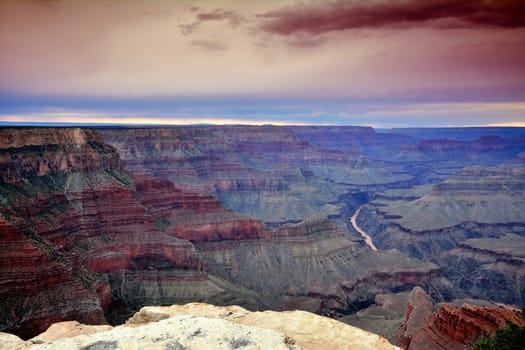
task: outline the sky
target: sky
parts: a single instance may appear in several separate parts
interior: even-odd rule
[[[38,122],[191,124],[195,123],[361,125],[380,127],[435,126],[525,126],[525,2],[521,0],[374,0],[366,1],[220,0],[0,0],[0,122]]]

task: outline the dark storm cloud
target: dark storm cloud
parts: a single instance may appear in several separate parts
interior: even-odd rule
[[[257,16],[266,20],[260,26],[265,31],[282,35],[293,35],[299,33],[304,33],[316,35],[331,31],[337,31],[349,29],[387,27],[405,27],[434,24],[438,26],[458,26],[473,27],[490,26],[502,28],[510,28],[525,27],[525,2],[521,0],[419,0],[393,1],[386,1],[370,3],[352,2],[345,0],[338,0],[319,4],[306,5],[302,4],[260,14]]]

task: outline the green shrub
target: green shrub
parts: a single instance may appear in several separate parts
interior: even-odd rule
[[[525,327],[521,327],[507,320],[507,327],[505,328],[498,329],[496,333],[493,337],[479,339],[473,349],[476,350],[525,350]],[[524,306],[521,313],[521,317],[525,319],[525,306]],[[525,297],[525,289],[521,292]]]

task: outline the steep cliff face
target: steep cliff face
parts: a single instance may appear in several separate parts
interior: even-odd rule
[[[0,230],[1,234],[0,249],[0,326],[2,330],[8,330],[16,333],[23,337],[28,337],[41,332],[46,329],[49,324],[66,319],[77,319],[85,323],[105,323],[104,312],[99,298],[94,289],[88,290],[77,277],[73,264],[65,257],[58,252],[54,251],[51,246],[35,237],[27,236],[7,221],[0,217]]]
[[[32,128],[28,129],[12,128],[0,128],[0,168],[1,180],[6,183],[17,183],[24,177],[42,176],[57,173],[71,173],[78,172],[91,173],[120,167],[120,159],[114,149],[105,143],[98,132],[89,129],[73,128],[69,129],[61,128]]]
[[[135,196],[141,204],[146,207],[159,227],[165,232],[171,235],[194,242],[255,239],[267,237],[267,234],[263,226],[260,222],[251,218],[237,215],[222,206],[220,202],[210,195],[186,192],[175,188],[172,182],[163,179],[139,177],[135,182]]]
[[[497,329],[506,327],[508,321],[520,326],[525,326],[525,321],[517,315],[516,311],[509,309],[484,306],[480,306],[464,304],[463,306],[459,307],[443,304],[439,309],[434,319],[435,328],[459,342],[464,343],[472,339],[476,339],[481,336],[482,337],[493,336]]]
[[[314,145],[320,146],[324,148],[349,151],[355,154],[360,154],[362,151],[362,144],[370,143],[376,140],[377,135],[373,128],[369,127],[334,127],[304,126],[299,126],[297,127],[290,127],[299,138],[308,142]]]
[[[453,349],[471,349],[478,338],[494,335],[499,328],[506,327],[506,319],[520,326],[525,325],[525,321],[517,315],[515,311],[507,308],[492,306],[481,306],[464,304],[460,307],[447,304],[440,305],[438,310],[434,311],[434,305],[431,298],[421,288],[417,287],[409,295],[406,313],[406,318],[402,340],[403,349]]]
[[[19,148],[30,146],[67,145],[82,145],[90,142],[103,143],[101,136],[98,132],[92,129],[80,128],[49,128],[1,128],[0,133],[2,136],[0,139],[0,149]]]
[[[15,168],[14,182],[0,184],[0,192],[3,248],[0,252],[0,267],[4,272],[0,278],[3,296],[1,329],[12,330],[24,336],[32,335],[56,321],[74,318],[90,323],[105,323],[104,312],[109,312],[122,295],[138,289],[143,280],[148,284],[151,278],[136,278],[153,270],[163,270],[155,278],[160,285],[163,280],[194,284],[194,280],[207,280],[197,253],[191,242],[179,238],[171,232],[164,232],[157,226],[162,226],[150,212],[147,203],[155,193],[155,179],[140,179],[136,184],[131,176],[120,169],[118,155],[113,148],[102,143],[99,135],[94,131],[75,129],[54,129],[47,133],[33,128],[35,135],[24,129],[19,136],[15,128],[16,137],[26,137],[27,145],[8,143],[9,148],[0,150],[11,156],[2,158],[1,166],[21,160],[27,164],[57,164],[63,162],[63,158],[84,159],[75,165],[65,163],[64,167],[47,166],[43,172]],[[164,197],[158,198],[159,210],[169,214],[170,208],[175,206],[172,197],[179,198],[189,210],[208,210],[209,206],[203,198],[182,195],[171,186],[163,189]],[[234,215],[223,209],[223,221],[235,222]],[[135,277],[123,281],[126,270]],[[43,147],[45,152],[35,152],[34,147]],[[188,277],[192,270],[195,277]],[[176,192],[173,196],[169,196],[170,191]]]

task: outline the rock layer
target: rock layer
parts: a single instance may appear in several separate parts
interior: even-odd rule
[[[438,349],[458,349],[472,348],[478,338],[494,335],[499,328],[506,327],[506,319],[520,326],[525,326],[525,321],[517,315],[515,311],[507,308],[490,306],[481,306],[465,304],[461,307],[445,304],[441,304],[437,312],[433,311],[434,304],[430,298],[421,288],[416,287],[409,296],[406,314],[406,321],[402,341],[403,349],[427,349],[431,350]]]
[[[96,293],[88,291],[76,277],[73,264],[57,252],[52,251],[46,243],[27,237],[5,220],[0,217],[0,230],[2,237],[0,244],[0,307],[1,311],[0,322],[1,329],[14,332],[23,337],[29,337],[45,330],[49,324],[65,319],[77,319],[85,323],[91,323],[102,324],[106,323],[101,303]]]
[[[18,183],[22,179],[27,177],[48,175],[56,173],[71,173],[78,172],[91,173],[120,167],[120,159],[114,149],[103,141],[99,133],[93,130],[77,128],[62,128],[58,129],[52,128],[30,128],[26,129],[12,128],[0,128],[0,180],[7,183]]]
[[[396,248],[411,256],[432,261],[443,267],[444,274],[458,288],[475,298],[495,300],[506,304],[521,305],[520,292],[525,285],[524,276],[521,272],[523,263],[523,251],[512,247],[523,247],[522,236],[525,225],[525,175],[523,167],[504,164],[497,167],[467,167],[460,170],[446,180],[432,186],[422,186],[418,189],[404,191],[402,195],[398,193],[394,196],[386,191],[365,207],[358,219],[360,224],[373,238],[376,245],[381,249]]]

